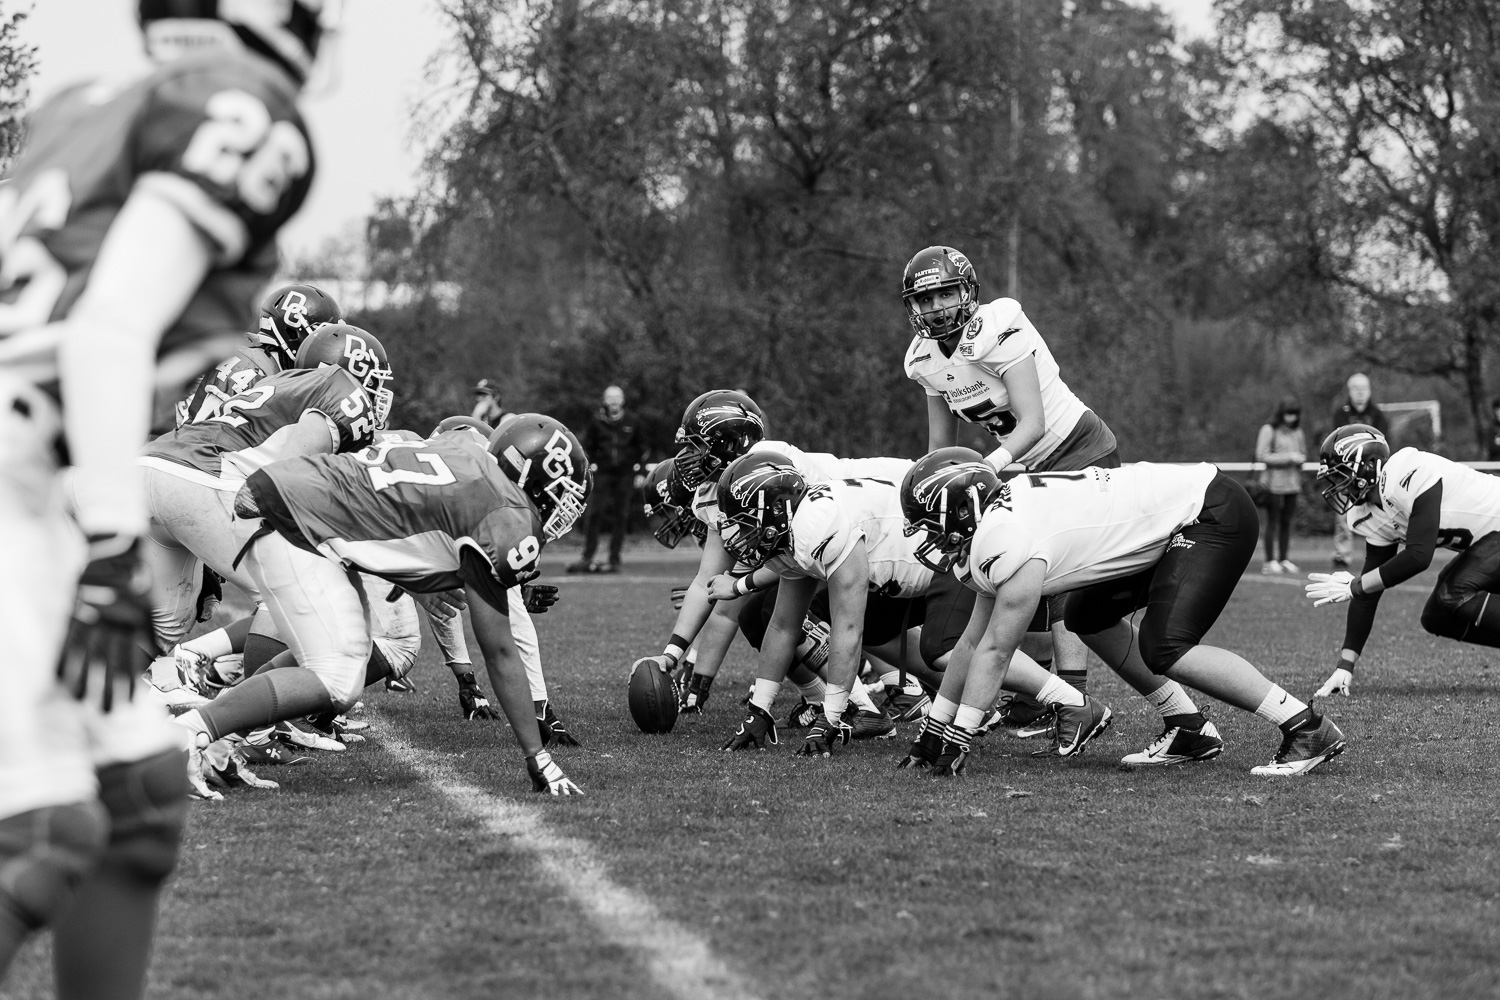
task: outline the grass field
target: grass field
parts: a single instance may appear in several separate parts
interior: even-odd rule
[[[538,621],[555,705],[586,748],[556,753],[587,797],[549,802],[533,797],[505,725],[461,722],[447,673],[425,648],[415,696],[371,692],[364,713],[376,723],[370,743],[301,767],[264,770],[284,787],[194,806],[181,866],[165,900],[150,994],[161,997],[407,998],[743,996],[786,998],[1035,997],[1039,998],[1490,997],[1500,995],[1500,780],[1496,710],[1500,656],[1419,632],[1420,580],[1387,597],[1352,698],[1328,706],[1349,737],[1349,752],[1302,779],[1262,780],[1247,773],[1278,745],[1273,727],[1219,704],[1212,716],[1229,745],[1220,760],[1183,769],[1129,772],[1116,762],[1157,735],[1156,718],[1113,677],[1095,677],[1094,688],[1117,712],[1115,727],[1075,761],[1032,758],[1033,744],[994,736],[959,781],[893,770],[915,727],[904,726],[897,740],[857,744],[829,761],[793,758],[794,736],[770,752],[727,755],[715,749],[736,723],[751,659],[739,646],[719,678],[706,718],[683,720],[669,736],[639,735],[624,709],[625,675],[632,657],[658,648],[671,623],[667,587],[689,577],[691,563],[642,549],[620,577],[558,577],[565,601]],[[1293,582],[1247,578],[1211,639],[1242,652],[1303,698],[1325,678],[1343,630],[1340,610],[1310,609]],[[637,933],[635,911],[586,906],[569,874],[574,864],[593,870],[672,924]],[[661,952],[699,942],[730,974],[715,986],[677,979]],[[46,942],[37,942],[13,968],[4,997],[48,996]],[[429,780],[437,772],[468,783],[506,820],[488,822]]]

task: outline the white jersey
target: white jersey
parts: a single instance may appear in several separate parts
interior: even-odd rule
[[[984,426],[1003,446],[1017,425],[1001,376],[1028,357],[1035,360],[1043,404],[1045,427],[1041,439],[1024,454],[1014,456],[1019,463],[1033,468],[1054,452],[1075,428],[1087,408],[1060,378],[1060,370],[1044,341],[1013,298],[1001,298],[979,307],[965,328],[951,357],[945,355],[935,340],[915,337],[905,357],[906,376],[922,384],[928,396],[942,397],[953,412],[963,420]]]
[[[885,458],[842,459],[830,453],[808,452],[782,441],[761,441],[751,446],[750,453],[770,451],[779,453],[787,457],[806,482],[811,483],[840,478],[878,477],[893,481],[897,487],[911,462],[903,459]],[[717,499],[718,479],[712,476],[701,484],[695,492],[692,505],[692,514],[715,533],[719,533],[722,515]]]
[[[1219,471],[1212,464],[1178,465],[1136,463],[1113,469],[1089,468],[1078,472],[1023,474],[1002,484],[1000,498],[985,512],[971,544],[968,562],[957,569],[960,580],[982,595],[991,596],[1030,559],[1041,559],[1046,565],[1043,595],[1065,593],[1096,582],[1124,577],[1155,565],[1165,553],[1174,534],[1195,520],[1202,509],[1206,489]]]
[[[1438,545],[1461,551],[1484,536],[1500,529],[1500,480],[1440,456],[1413,448],[1404,448],[1393,454],[1382,469],[1378,485],[1381,505],[1367,504],[1354,505],[1344,516],[1349,527],[1373,544],[1387,546],[1406,541],[1411,513],[1415,499],[1438,483],[1442,483]]]
[[[900,475],[893,480],[883,477],[838,479],[811,485],[791,520],[792,551],[769,561],[766,565],[780,575],[828,580],[849,556],[858,542],[864,541],[869,565],[868,588],[889,597],[914,597],[925,593],[932,584],[934,573],[916,558],[916,549],[925,537],[920,533],[907,537],[900,501]]]

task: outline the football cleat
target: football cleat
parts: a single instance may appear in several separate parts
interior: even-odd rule
[[[1001,718],[998,724],[1013,736],[1022,739],[1051,734],[1055,716],[1050,706],[1043,704],[1023,695],[1014,695],[1000,707]]]
[[[273,727],[247,736],[245,744],[238,749],[247,764],[258,766],[289,766],[311,762],[313,757],[294,744],[278,738]]]
[[[864,709],[851,704],[845,710],[840,719],[841,724],[850,727],[851,738],[857,740],[890,738],[895,735],[896,723],[883,712]]]
[[[936,722],[929,717],[924,722],[923,728],[917,739],[913,742],[907,754],[897,765],[898,769],[929,769],[941,753],[948,727],[948,723]]]
[[[311,716],[306,719],[307,723],[317,732],[323,736],[338,742],[347,747],[351,745],[365,742],[365,737],[349,729],[345,717],[331,711],[315,716]]]
[[[415,693],[417,689],[413,681],[406,677],[387,677],[384,682],[385,689],[391,692],[400,694]]]
[[[206,654],[187,648],[179,644],[173,647],[171,654],[173,668],[181,688],[194,693],[206,699],[212,698],[224,685],[212,685],[209,679],[212,672],[212,661]]]
[[[738,729],[719,749],[724,750],[740,750],[752,746],[757,749],[764,749],[767,744],[778,745],[779,741],[776,722],[768,712],[753,703],[749,705],[747,718],[743,720]]]
[[[1326,716],[1320,718],[1316,727],[1310,724],[1285,735],[1276,755],[1270,763],[1252,768],[1251,774],[1265,776],[1291,776],[1305,774],[1323,762],[1342,753],[1346,747],[1345,734]]]
[[[279,789],[279,783],[255,775],[248,765],[239,745],[223,740],[228,746],[227,761],[221,766],[216,763],[211,751],[208,758],[213,772],[212,780],[221,783],[227,788],[246,787],[267,790]]]
[[[942,744],[930,767],[931,774],[936,777],[952,777],[962,774],[971,751],[974,733],[954,724],[947,724]]]
[[[925,717],[931,706],[931,701],[927,694],[919,689],[914,693],[895,685],[886,686],[881,707],[884,713],[897,721],[904,722],[913,721]]]
[[[1059,757],[1068,757],[1081,753],[1090,741],[1105,731],[1112,722],[1112,711],[1091,696],[1084,694],[1085,704],[1081,706],[1066,706],[1058,704],[1053,706],[1056,716],[1056,726],[1054,750]]]
[[[795,729],[806,729],[813,725],[817,719],[823,715],[823,707],[821,703],[811,703],[803,696],[780,724],[782,728]]]
[[[345,748],[344,744],[331,736],[324,734],[313,729],[295,725],[287,720],[273,724],[274,738],[291,746],[334,752],[342,752]],[[250,734],[249,739],[259,743],[262,731],[257,731]]]
[[[838,720],[829,720],[825,715],[818,718],[814,723],[796,752],[798,756],[818,756],[826,758],[831,757],[834,747],[845,745],[853,738],[853,729],[842,717]]]
[[[1195,731],[1178,727],[1170,727],[1141,752],[1130,754],[1121,759],[1122,764],[1133,766],[1147,766],[1166,765],[1209,760],[1220,755],[1224,747],[1224,743],[1212,723],[1206,722],[1201,730]]]

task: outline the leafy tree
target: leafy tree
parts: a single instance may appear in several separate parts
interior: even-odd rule
[[[20,26],[29,14],[29,10],[13,10],[7,13],[0,7],[0,174],[5,173],[20,150],[24,140],[24,116],[28,105],[31,79],[37,68],[36,47],[23,41],[20,36]]]

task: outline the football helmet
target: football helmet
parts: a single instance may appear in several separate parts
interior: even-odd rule
[[[575,435],[553,417],[535,413],[518,414],[490,436],[488,448],[506,475],[520,487],[536,508],[547,541],[554,541],[568,533],[583,514],[593,484],[588,459]]]
[[[137,11],[149,55],[157,62],[166,61],[233,40],[278,64],[300,84],[308,80],[326,26],[325,9],[333,5],[322,0],[139,0]]]
[[[294,283],[277,288],[263,302],[258,332],[251,335],[252,342],[269,350],[281,363],[283,369],[293,367],[297,353],[302,343],[315,328],[323,324],[344,322],[338,303],[327,293],[312,284]]]
[[[979,282],[975,270],[967,257],[956,249],[946,246],[931,246],[920,251],[907,263],[903,277],[902,299],[907,308],[909,322],[914,333],[920,338],[944,340],[957,333],[970,321],[978,307]],[[933,291],[956,287],[962,295],[957,307],[937,308],[923,312],[916,301],[916,297]]]
[[[1000,487],[998,476],[977,451],[959,446],[935,450],[918,461],[907,471],[900,488],[900,499],[908,537],[922,531],[927,535],[914,554],[921,563],[938,573],[946,572],[961,556],[974,535],[985,507]]]
[[[676,472],[676,459],[669,458],[656,464],[647,475],[642,487],[646,520],[655,538],[666,547],[675,548],[683,538],[691,534],[701,544],[706,540],[707,526],[691,514],[693,491],[687,489]]]
[[[739,561],[752,566],[758,566],[789,549],[792,543],[791,522],[796,507],[806,493],[807,483],[788,457],[775,451],[761,451],[741,456],[726,468],[719,482],[718,500],[723,517],[720,530],[725,549]]]
[[[728,464],[748,452],[753,445],[765,438],[764,417],[758,405],[745,393],[733,390],[712,390],[695,398],[685,410],[681,426],[682,446],[676,458],[676,469],[686,489],[695,490],[705,481],[718,477]]]
[[[304,339],[297,352],[293,368],[306,369],[330,365],[344,368],[360,382],[370,396],[377,430],[386,426],[393,402],[393,393],[387,384],[393,377],[385,349],[378,339],[363,329],[340,323],[322,325]]]
[[[1379,430],[1367,424],[1350,424],[1335,430],[1326,437],[1320,448],[1320,463],[1315,485],[1333,511],[1341,515],[1357,504],[1365,502],[1378,487],[1381,472],[1391,453],[1387,440]]]
[[[487,444],[495,429],[487,423],[471,416],[463,415],[453,415],[445,418],[438,423],[429,437],[435,437],[440,434],[461,430],[468,430],[479,434]]]

